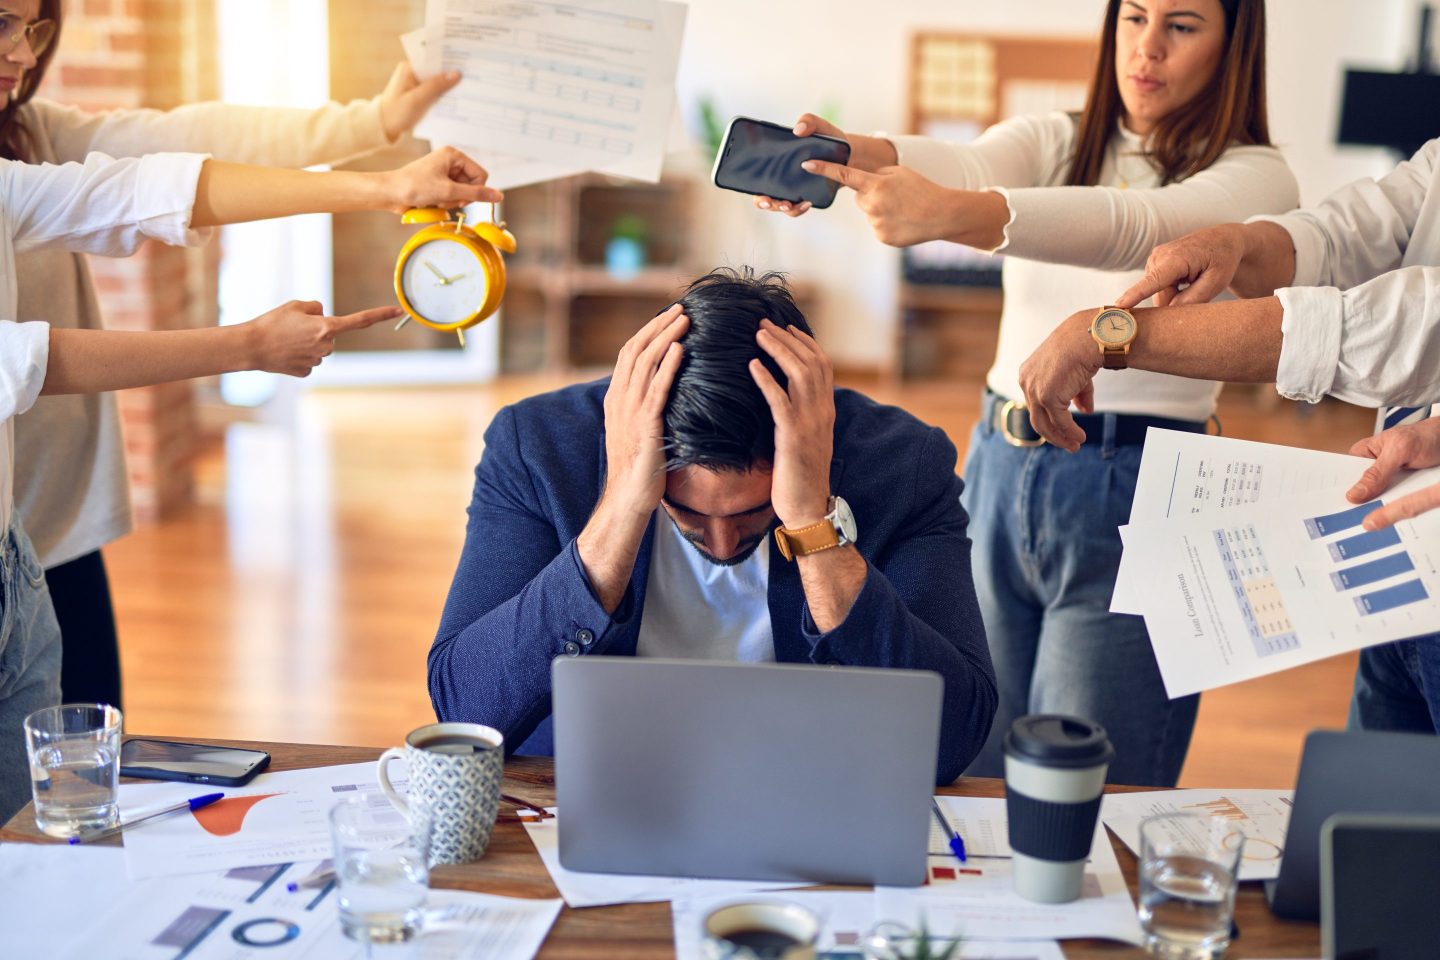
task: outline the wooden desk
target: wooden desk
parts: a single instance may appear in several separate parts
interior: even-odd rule
[[[666,902],[563,910],[539,954],[540,960],[657,960],[674,957],[670,904]],[[472,865],[436,867],[431,876],[435,886],[530,898],[558,898],[559,894],[520,824],[497,824],[486,857]],[[1259,884],[1244,884],[1237,899],[1236,920],[1242,934],[1233,944],[1227,958],[1316,958],[1320,953],[1318,925],[1277,920],[1270,914]],[[381,750],[372,748],[233,741],[204,741],[267,750],[272,756],[271,771],[375,760]],[[554,803],[553,762],[539,758],[513,758],[506,766],[505,791],[547,805]],[[1139,949],[1108,941],[1072,940],[1062,944],[1069,960],[1107,960],[1145,957]],[[37,832],[29,805],[0,830],[0,842],[57,842]],[[1000,780],[963,778],[938,793],[982,797],[1003,796]],[[1136,859],[1113,835],[1111,839],[1133,896],[1136,890]]]

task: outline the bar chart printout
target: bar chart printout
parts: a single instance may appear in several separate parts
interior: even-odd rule
[[[1366,516],[1383,505],[1384,501],[1376,500],[1340,512],[1304,519],[1305,528],[1312,540],[1335,537],[1327,542],[1328,554],[1333,561],[1342,562],[1365,558],[1362,562],[1352,564],[1330,573],[1331,584],[1342,592],[1368,587],[1375,588],[1352,597],[1358,615],[1364,618],[1430,599],[1424,584],[1415,573],[1416,565],[1409,552],[1404,549],[1398,529],[1394,527],[1364,532],[1362,524]]]

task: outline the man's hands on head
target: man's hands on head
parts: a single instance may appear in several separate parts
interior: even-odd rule
[[[604,402],[607,472],[605,489],[591,518],[577,540],[581,561],[599,601],[612,614],[621,602],[648,522],[661,500],[665,490],[664,411],[684,351],[678,340],[689,330],[689,319],[677,303],[647,323],[621,349]]]
[[[1391,486],[1400,470],[1420,469],[1440,465],[1440,419],[1432,418],[1418,423],[1397,426],[1357,442],[1350,450],[1351,455],[1371,457],[1377,461],[1363,473],[1359,481],[1348,491],[1347,496],[1352,502],[1363,503],[1379,495]],[[1364,521],[1365,530],[1375,530],[1392,526],[1395,522],[1416,516],[1440,506],[1440,484],[1436,484],[1395,500],[1369,514]]]
[[[771,504],[782,525],[793,530],[822,521],[829,511],[830,477],[835,416],[833,368],[830,360],[813,338],[793,326],[782,328],[764,318],[757,333],[757,344],[774,359],[789,381],[784,389],[759,359],[750,360],[749,372],[764,396],[774,417],[775,451],[773,468]]]
[[[1032,425],[1049,442],[1070,452],[1076,452],[1085,439],[1085,433],[1075,422],[1069,409],[1072,404],[1087,413],[1093,411],[1093,380],[1103,361],[1099,350],[1089,331],[1098,307],[1076,313],[1064,320],[1020,367],[1019,380]]]

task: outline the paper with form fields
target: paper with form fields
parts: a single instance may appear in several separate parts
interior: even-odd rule
[[[592,907],[625,903],[658,902],[701,896],[727,895],[743,891],[765,891],[792,888],[797,884],[779,882],[719,880],[694,878],[595,873],[568,870],[559,863],[558,817],[523,824],[552,880],[567,904],[573,908]],[[556,808],[546,808],[555,814]]]
[[[705,955],[702,947],[704,918],[713,911],[733,903],[762,900],[796,904],[810,910],[821,920],[821,931],[816,946],[818,960],[858,960],[863,956],[862,939],[883,917],[877,913],[875,896],[869,892],[839,892],[806,890],[765,895],[708,897],[675,902],[671,907],[677,960],[701,960]],[[1059,945],[1053,940],[1000,942],[966,939],[954,960],[1064,960]]]
[[[340,929],[333,884],[288,891],[287,883],[300,882],[329,866],[329,861],[275,864],[179,877],[127,881],[121,850],[25,844],[0,846],[0,875],[24,880],[24,888],[0,898],[0,923],[8,956],[85,960],[97,957],[133,960],[289,960],[318,957],[357,960],[369,956],[366,946],[346,938]],[[482,955],[493,960],[528,960],[536,954],[562,906],[560,900],[526,900],[432,888],[428,896],[426,934],[396,954],[417,960],[451,960]]]
[[[1014,892],[1012,861],[1004,859],[977,859],[961,864],[952,856],[930,857],[928,884],[919,888],[876,887],[876,916],[918,927],[923,920],[932,932],[984,939],[1059,939],[1095,937],[1137,944],[1143,942],[1133,903],[1105,829],[1097,821],[1090,862],[1086,865],[1082,897],[1073,903],[1053,905],[1033,903]],[[1003,799],[971,799],[975,816],[984,816],[1008,837],[1008,822]]]
[[[1109,794],[1102,801],[1101,820],[1139,857],[1140,822],[1147,817],[1175,813],[1191,813],[1220,817],[1235,824],[1246,837],[1239,874],[1240,881],[1272,879],[1277,877],[1291,808],[1292,792],[1286,791],[1243,789],[1237,790],[1189,789]]]
[[[261,774],[244,787],[221,788],[227,797],[204,809],[159,819],[125,835],[125,852],[131,879],[325,858],[332,852],[327,813],[339,798],[360,792],[376,805],[391,808],[378,786],[375,763],[367,762]],[[213,789],[192,784],[167,783],[163,784],[129,784],[119,787],[122,818],[134,816],[137,811],[174,803]],[[393,766],[392,783],[403,793],[406,781],[394,779],[401,771]]]
[[[1200,510],[1131,524],[1125,538],[1131,590],[1137,595],[1168,695],[1176,697],[1271,673],[1371,645],[1440,631],[1440,514],[1427,514],[1369,534],[1360,527],[1364,516],[1381,504],[1440,481],[1440,469],[1414,472],[1373,502],[1358,506],[1345,499],[1344,492],[1368,462],[1361,459],[1342,485],[1303,476],[1308,458],[1274,460],[1271,447],[1264,463],[1226,458],[1212,462],[1213,470],[1188,490],[1227,488],[1215,480],[1225,471],[1254,474],[1232,497],[1190,497]],[[1191,436],[1192,450],[1213,438]],[[1182,472],[1175,487],[1186,491],[1187,476]],[[1271,484],[1289,493],[1271,494]]]
[[[484,0],[427,0],[425,45],[426,72],[459,69],[465,78],[437,104],[417,128],[417,136],[471,150],[492,172],[492,184],[502,187],[591,169],[654,182],[659,177],[674,109],[674,82],[687,7],[669,0],[526,0],[522,4]]]

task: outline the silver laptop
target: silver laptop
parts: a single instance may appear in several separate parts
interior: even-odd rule
[[[571,870],[633,874],[856,884],[919,885],[925,880],[930,801],[936,773],[943,681],[936,672],[605,657],[557,658],[552,666],[555,758],[560,864]]]

